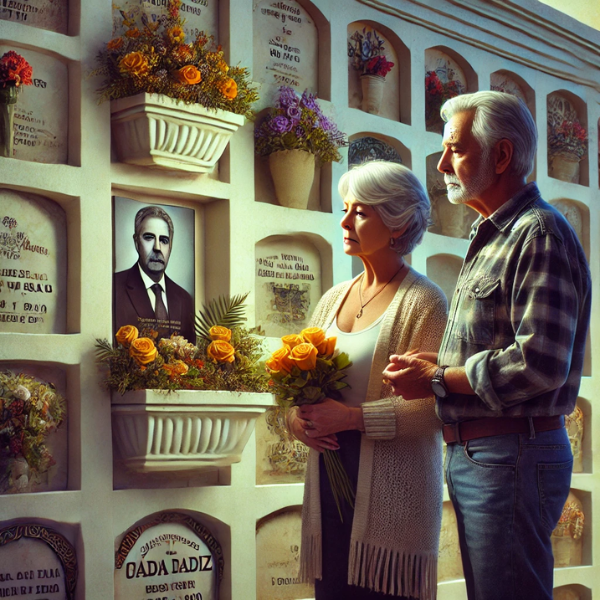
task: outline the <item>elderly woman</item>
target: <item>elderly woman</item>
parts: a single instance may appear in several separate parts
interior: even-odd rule
[[[435,414],[433,396],[408,402],[394,395],[391,387],[381,376],[390,356],[414,349],[437,351],[445,327],[447,302],[441,289],[407,265],[404,259],[422,239],[430,216],[430,204],[425,190],[411,171],[402,165],[374,160],[351,170],[341,178],[338,190],[344,200],[343,239],[345,254],[361,258],[365,270],[356,278],[333,287],[321,298],[311,322],[337,338],[337,348],[348,353],[353,362],[346,380],[352,388],[343,390],[344,402],[326,399],[323,403],[291,410],[288,417],[291,433],[310,447],[303,512],[301,579],[315,582],[316,600],[389,598],[396,597],[429,600],[436,598],[438,545],[442,502],[442,461],[440,424]],[[354,510],[343,501],[341,522],[320,454],[325,448],[338,451],[356,495]]]

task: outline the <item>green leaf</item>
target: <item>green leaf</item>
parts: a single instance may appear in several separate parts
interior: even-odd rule
[[[229,297],[221,296],[212,300],[199,311],[195,318],[195,330],[197,335],[207,340],[211,340],[209,332],[210,328],[214,326],[222,326],[231,329],[238,327],[247,320],[244,314],[245,309],[243,305],[249,293]]]
[[[333,358],[333,362],[336,368],[339,370],[345,369],[352,365],[352,363],[349,359],[348,353],[342,352],[337,357]]]

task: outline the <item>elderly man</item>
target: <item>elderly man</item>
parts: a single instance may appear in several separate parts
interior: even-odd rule
[[[124,325],[134,325],[140,328],[151,328],[158,331],[160,337],[167,337],[174,333],[179,333],[190,341],[195,342],[194,323],[194,303],[190,294],[166,276],[165,271],[167,267],[172,247],[174,230],[172,220],[164,210],[157,206],[148,206],[138,211],[135,218],[135,231],[133,237],[139,260],[134,266],[127,270],[114,274],[114,309],[116,329]]]
[[[438,355],[411,352],[402,356],[392,356],[384,375],[407,401],[434,392],[447,448],[446,471],[449,493],[456,511],[464,570],[469,600],[552,600],[553,558],[550,538],[569,492],[572,456],[563,417],[574,409],[584,362],[584,349],[590,316],[591,284],[589,269],[577,236],[562,215],[542,199],[535,183],[525,183],[533,167],[537,140],[536,126],[526,106],[513,96],[496,92],[479,92],[450,99],[441,109],[445,122],[442,156],[437,169],[444,173],[450,202],[467,204],[481,215],[473,225],[469,246],[453,297],[446,329]]]

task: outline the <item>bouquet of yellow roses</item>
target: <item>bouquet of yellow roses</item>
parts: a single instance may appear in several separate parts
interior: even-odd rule
[[[322,402],[325,398],[342,399],[340,391],[349,385],[342,380],[346,377],[345,370],[352,364],[347,354],[336,351],[336,337],[327,338],[325,332],[316,326],[302,330],[299,334],[293,334],[282,337],[283,346],[274,352],[266,362],[266,366],[271,378],[269,384],[276,396],[278,404],[285,410],[297,406]],[[331,450],[325,450],[323,456],[334,498],[341,518],[341,499],[345,499],[353,508],[354,494],[346,472],[337,453]]]

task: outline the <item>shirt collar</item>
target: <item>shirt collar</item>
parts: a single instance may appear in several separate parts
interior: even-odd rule
[[[164,272],[160,280],[158,282],[153,281],[142,269],[138,262],[137,264],[139,269],[140,274],[144,283],[146,290],[150,289],[156,282],[161,286],[162,291],[166,293]]]
[[[488,219],[499,231],[503,231],[512,225],[520,213],[541,196],[541,194],[537,186],[536,182],[531,182],[527,184],[510,199],[497,209]],[[484,219],[482,217],[475,222],[478,222]]]

